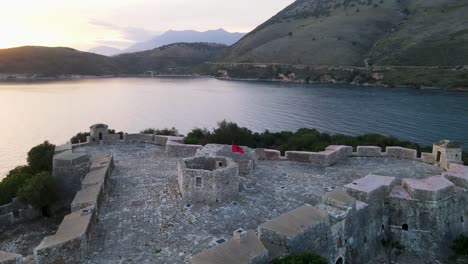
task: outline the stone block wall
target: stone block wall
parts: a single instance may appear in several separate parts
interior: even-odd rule
[[[382,155],[382,151],[381,147],[373,146],[358,146],[357,149],[357,156],[364,157],[381,157]]]
[[[434,164],[435,162],[435,160],[433,154],[431,153],[422,152],[421,155],[421,161],[428,164]]]
[[[166,144],[166,152],[168,156],[175,157],[191,157],[195,155],[198,150],[203,146],[199,145],[191,145],[183,144],[173,141],[168,140]]]
[[[70,214],[65,217],[55,235],[44,238],[40,244],[34,249],[34,257],[36,264],[63,263],[78,264],[83,260],[89,251],[90,241],[95,228],[96,220],[96,208],[92,207],[89,207]]]
[[[53,168],[52,175],[56,180],[57,185],[58,189],[58,193],[63,206],[68,207],[70,203],[73,199],[75,193],[81,189],[81,182],[85,175],[89,172],[90,168],[90,163],[89,156],[83,153],[74,153],[69,151],[54,155],[53,162]]]
[[[389,157],[391,157],[403,159],[416,159],[417,157],[417,150],[413,149],[406,148],[400,147],[387,147],[386,150],[386,155]]]
[[[13,198],[11,203],[4,205],[0,207],[0,231],[4,230],[9,227],[15,224],[24,222],[32,220],[37,218],[41,216],[42,214],[40,210],[35,209],[31,206],[27,204],[21,203],[17,198]]]
[[[127,143],[150,143],[154,142],[154,138],[155,136],[151,134],[143,134],[139,133],[137,134],[125,134],[124,137],[124,141]]]
[[[230,201],[236,198],[239,192],[239,178],[238,165],[231,159],[224,157],[196,157],[180,160],[178,163],[178,179],[179,189],[184,199],[191,202],[213,204],[213,203]]]

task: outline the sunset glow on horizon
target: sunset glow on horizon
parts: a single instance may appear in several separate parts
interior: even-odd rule
[[[125,48],[136,42],[145,41],[169,29],[182,30],[192,29],[202,31],[213,29],[222,28],[232,32],[246,32],[251,30],[293,1],[289,0],[275,0],[273,4],[271,0],[259,0],[254,3],[244,0],[228,3],[219,4],[219,0],[200,0],[195,3],[182,0],[136,0],[132,1],[114,0],[102,0],[98,1],[90,0],[75,1],[65,0],[26,0],[24,1],[10,1],[2,4],[2,14],[0,18],[0,31],[2,36],[0,40],[0,48],[6,48],[30,45],[51,46],[64,46],[84,50],[99,46],[109,46],[119,48]]]

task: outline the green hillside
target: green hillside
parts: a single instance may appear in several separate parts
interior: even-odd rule
[[[226,51],[224,62],[253,62],[318,65],[366,66],[365,60],[372,64],[385,65],[420,65],[431,66],[468,64],[468,5],[467,0],[298,0],[257,28]]]
[[[122,73],[131,74],[136,74],[143,73],[146,71],[153,71],[162,74],[191,74],[193,67],[208,61],[214,60],[225,50],[227,46],[219,44],[205,43],[177,43],[168,45],[155,49],[141,52],[124,54],[114,57],[113,58],[115,62],[121,69]]]
[[[91,53],[83,52],[68,48],[57,47],[53,48],[49,47],[29,46],[7,49],[0,49],[0,73],[27,74],[34,74],[44,76],[52,76],[76,74],[77,75],[104,75],[111,74],[119,70],[111,58]]]

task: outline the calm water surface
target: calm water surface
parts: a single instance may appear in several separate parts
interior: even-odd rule
[[[218,121],[226,119],[258,131],[268,129],[273,131],[292,130],[303,127],[315,128],[323,132],[342,133],[353,135],[372,132],[390,135],[424,144],[446,138],[461,141],[468,147],[468,93],[444,91],[322,85],[278,84],[256,82],[234,82],[205,79],[166,78],[160,79],[115,78],[105,79],[18,84],[0,84],[0,179],[9,170],[25,162],[26,151],[47,139],[56,144],[64,143],[77,132],[87,131],[89,126],[95,123],[102,122],[119,131],[136,132],[149,127],[161,128],[174,126],[184,133],[195,127],[214,127]]]

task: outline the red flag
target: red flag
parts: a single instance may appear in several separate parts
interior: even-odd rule
[[[232,151],[233,153],[237,153],[244,154],[244,149],[241,147],[234,144],[232,146]]]

